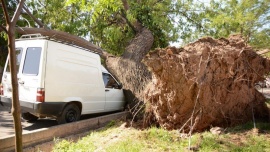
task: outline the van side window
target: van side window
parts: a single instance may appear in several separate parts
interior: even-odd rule
[[[118,89],[118,84],[115,80],[110,74],[104,73],[103,74],[103,78],[104,84],[106,88],[114,88]]]
[[[37,75],[38,75],[40,62],[41,51],[41,47],[29,47],[28,49],[27,47],[26,53],[23,69],[22,73],[24,74]]]
[[[22,52],[23,49],[21,48],[16,48],[16,63],[17,73],[18,73],[21,60],[23,50]],[[10,68],[9,67],[10,65],[8,60],[8,64],[6,68],[6,72],[10,72]]]

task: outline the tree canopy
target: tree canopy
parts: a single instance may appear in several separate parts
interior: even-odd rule
[[[6,59],[8,53],[7,42],[7,36],[5,32],[0,32],[0,67],[3,67],[5,65]],[[15,10],[17,5],[17,1],[15,0],[5,0],[5,4],[7,5],[7,8],[10,14],[10,16],[12,16]],[[6,23],[3,9],[2,8],[2,3],[0,6],[1,7],[0,12],[0,28],[1,30],[5,30],[4,26],[1,25],[7,24]],[[25,15],[21,15],[21,20],[16,23],[20,26],[26,26],[26,24],[27,24],[25,20],[26,16]]]
[[[170,12],[173,8],[173,3],[169,0],[162,1],[154,0],[130,1],[124,1],[118,0],[114,1],[110,0],[93,0],[83,1],[73,0],[69,0],[66,6],[70,6],[75,4],[79,4],[81,9],[91,15],[89,27],[91,39],[95,42],[99,42],[102,48],[110,51],[115,54],[121,54],[131,39],[135,37],[136,31],[136,21],[140,22],[143,26],[149,29],[153,34],[155,39],[154,43],[153,48],[158,47],[164,47],[168,45],[169,41],[173,41],[177,39],[177,35],[176,28],[174,28],[173,19],[174,21],[173,14],[175,12]],[[128,6],[124,6],[127,4],[128,2]]]
[[[75,0],[68,0],[67,3],[54,0],[45,0],[41,1],[31,0],[26,4],[31,8],[33,14],[40,19],[50,28],[68,32],[85,38],[100,46],[104,49],[114,54],[121,54],[130,41],[135,36],[136,32],[134,26],[136,20],[153,33],[155,40],[152,48],[161,47],[166,47],[171,42],[178,40],[180,32],[182,38],[190,32],[189,27],[196,24],[194,18],[197,14],[187,10],[194,8],[191,0],[185,2],[168,0],[163,1],[155,0],[144,0],[140,1],[120,0],[115,1],[109,0],[87,0],[83,1]],[[128,10],[124,8],[126,2],[128,5]]]
[[[255,47],[260,48],[270,48],[270,46],[268,42],[270,37],[269,33],[270,21],[270,0],[229,0],[225,1],[221,0],[211,0],[208,5],[200,5],[201,9],[206,10],[201,12],[200,13],[201,23],[203,27],[200,31],[201,31],[199,35],[195,36],[196,37],[207,35],[217,38],[223,37],[227,37],[231,34],[239,33],[246,37],[246,41]]]
[[[166,47],[172,42],[179,41],[184,43],[188,43],[204,36],[211,36],[215,38],[224,37],[234,33],[240,33],[244,35],[249,43],[258,48],[270,48],[268,41],[270,38],[269,30],[270,8],[270,0],[211,0],[207,1],[181,0],[166,0],[162,1],[156,0],[143,0],[139,1],[123,0],[118,0],[114,1],[110,0],[69,0],[65,1],[51,0],[27,0],[25,6],[30,10],[32,14],[40,20],[49,28],[66,32],[83,37],[111,53],[121,55],[128,44],[135,36],[136,32],[134,28],[136,20],[153,33],[154,41],[152,48],[162,47]],[[23,11],[21,16],[18,22],[18,26],[25,27],[25,26],[38,27],[30,17]],[[9,9],[15,9],[17,2],[16,0],[11,0],[7,3]],[[128,10],[124,8],[127,2]]]

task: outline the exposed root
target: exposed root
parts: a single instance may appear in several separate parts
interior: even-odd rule
[[[226,127],[236,125],[253,119],[253,115],[261,117],[268,117],[269,113],[265,103],[265,99],[263,95],[255,89],[255,84],[260,81],[264,80],[264,75],[270,73],[270,61],[257,54],[251,47],[246,44],[241,36],[237,35],[233,35],[227,39],[223,38],[218,40],[207,37],[201,39],[182,48],[169,47],[164,49],[157,49],[146,56],[144,62],[152,73],[152,81],[145,90],[144,100],[149,104],[147,111],[154,113],[147,116],[153,116],[156,118],[145,118],[147,123],[150,120],[155,120],[163,127],[167,129],[179,129],[185,132],[201,131],[208,129],[212,126]],[[192,124],[187,126],[188,122]]]

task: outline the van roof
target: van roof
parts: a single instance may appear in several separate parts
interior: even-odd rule
[[[91,50],[88,48],[87,48],[77,45],[73,42],[68,41],[64,41],[60,39],[58,39],[52,38],[48,36],[44,36],[38,33],[36,34],[31,34],[23,35],[18,39],[15,40],[18,41],[33,40],[45,40],[52,41],[63,44],[67,45],[81,49],[85,50],[86,51],[92,52],[93,53],[101,55],[100,54],[100,53],[96,51]]]

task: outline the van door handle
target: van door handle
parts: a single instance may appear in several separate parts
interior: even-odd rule
[[[111,90],[106,89],[105,91],[107,92]]]
[[[17,83],[21,84],[24,84],[24,81],[20,81]]]

